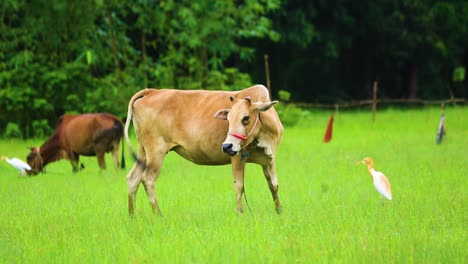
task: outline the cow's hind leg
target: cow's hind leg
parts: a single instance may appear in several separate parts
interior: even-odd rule
[[[106,169],[105,156],[105,149],[102,148],[97,146],[95,152],[96,150],[96,155],[100,169],[104,170]]]
[[[135,215],[134,214],[136,199],[136,195],[141,181],[142,173],[142,169],[140,164],[136,163],[135,163],[128,175],[127,177],[128,197],[128,205],[129,215],[131,216]]]
[[[143,176],[144,166],[146,166],[146,154],[144,148],[141,146],[139,146],[139,151],[138,160],[141,162],[136,162],[132,168],[127,176],[128,198],[128,205],[129,215],[133,217],[136,203],[136,195]]]
[[[282,207],[278,194],[278,183],[277,179],[275,162],[273,159],[270,164],[263,166],[263,171],[272,195],[273,200],[275,204],[276,210],[278,214],[281,212]]]
[[[119,153],[119,143],[118,141],[114,141],[112,144],[112,150],[111,152],[114,165],[115,169],[118,170],[119,166],[118,151]]]
[[[162,215],[159,207],[156,195],[156,181],[159,176],[162,163],[165,154],[161,153],[161,154],[157,156],[147,160],[147,165],[144,172],[142,181],[150,203],[153,213],[158,215]]]
[[[156,214],[161,215],[161,212],[158,203],[156,195],[156,181],[159,176],[161,167],[165,156],[168,152],[170,148],[162,138],[154,139],[154,137],[151,141],[147,141],[142,143],[146,152],[146,167],[145,167],[142,179],[141,179],[143,184],[151,206],[153,213]]]

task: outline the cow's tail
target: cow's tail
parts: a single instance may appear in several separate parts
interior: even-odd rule
[[[124,148],[124,139],[122,135],[121,140],[122,149],[121,154],[121,169],[125,169],[126,165],[125,163]]]
[[[130,100],[128,107],[127,117],[125,125],[124,134],[129,150],[133,158],[140,166],[144,167],[145,165],[140,159],[139,161],[137,154],[133,148],[130,140],[129,137],[128,131],[133,117],[133,105],[135,101],[145,96],[150,90],[151,89],[145,89],[140,91],[133,95],[133,96]]]
[[[124,127],[123,123],[118,117],[114,116],[114,123],[113,128],[116,134],[115,135],[117,142],[120,140],[121,140],[122,149],[120,167],[121,169],[125,169],[125,163],[124,150],[124,146],[123,133]]]

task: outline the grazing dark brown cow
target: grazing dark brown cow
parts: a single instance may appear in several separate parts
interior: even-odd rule
[[[79,168],[79,155],[88,156],[96,156],[101,170],[106,168],[104,156],[106,152],[112,152],[115,168],[119,168],[118,153],[119,145],[121,138],[123,142],[123,123],[118,117],[105,113],[99,113],[97,114],[65,115],[61,116],[51,137],[40,147],[33,147],[27,157],[27,161],[31,168],[28,174],[37,174],[42,171],[47,164],[62,159],[70,160],[74,172],[77,172]],[[125,167],[124,153],[122,145],[122,156],[121,167]]]
[[[174,151],[186,159],[201,165],[219,165],[232,164],[232,168],[238,212],[243,213],[242,196],[244,192],[244,170],[245,162],[255,163],[261,165],[274,201],[277,212],[281,211],[281,205],[278,195],[278,187],[275,163],[275,153],[283,132],[283,127],[273,106],[277,101],[270,102],[268,91],[263,85],[257,85],[241,91],[206,91],[198,90],[194,91],[146,89],[138,92],[132,97],[129,103],[127,120],[125,126],[125,137],[131,151],[137,162],[127,176],[129,214],[133,216],[136,193],[141,182],[144,186],[154,213],[160,214],[160,210],[155,193],[155,183],[158,177],[165,155],[170,151]],[[138,157],[134,152],[128,136],[128,131],[132,118],[138,142]]]

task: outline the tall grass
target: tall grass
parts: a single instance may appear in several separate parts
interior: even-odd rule
[[[459,107],[446,109],[447,135],[443,143],[437,146],[435,139],[440,113],[436,108],[379,111],[375,124],[371,122],[371,114],[366,111],[342,112],[336,114],[332,141],[327,144],[321,143],[330,112],[310,111],[298,126],[286,129],[277,157],[277,164],[281,198],[284,208],[282,215],[277,215],[260,166],[249,164],[246,170],[246,191],[250,208],[240,217],[236,213],[230,166],[212,167],[195,165],[171,153],[167,157],[157,185],[157,193],[164,218],[152,216],[143,188],[139,190],[135,219],[130,219],[127,214],[126,171],[109,170],[100,172],[95,158],[81,158],[86,167],[83,172],[72,174],[70,163],[63,161],[54,163],[47,167],[47,174],[22,179],[17,171],[4,162],[0,164],[0,262],[7,263],[168,263],[205,262],[224,263],[384,263],[466,263],[468,259],[467,248],[467,214],[465,208],[467,200],[468,142],[468,108]],[[391,182],[394,201],[384,201],[375,190],[366,168],[354,164],[366,156],[374,158],[377,170],[384,172]],[[27,153],[26,146],[41,144],[42,140],[28,141],[0,141],[0,154],[14,156],[24,159]],[[107,156],[107,166],[112,168],[112,161]]]

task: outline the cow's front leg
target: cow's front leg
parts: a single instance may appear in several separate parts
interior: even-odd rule
[[[69,159],[72,166],[72,170],[74,174],[75,173],[79,171],[79,155],[72,152],[71,152],[69,153],[68,154],[68,159]]]
[[[244,191],[244,173],[245,165],[246,164],[241,161],[239,156],[234,156],[236,157],[231,158],[232,167],[234,190],[235,190],[237,206],[237,212],[239,213],[243,213],[243,209],[242,198]]]
[[[276,210],[278,214],[281,212],[282,207],[278,194],[278,184],[276,172],[275,160],[273,159],[270,163],[270,164],[263,166],[263,171],[272,195],[273,200],[275,204]]]

